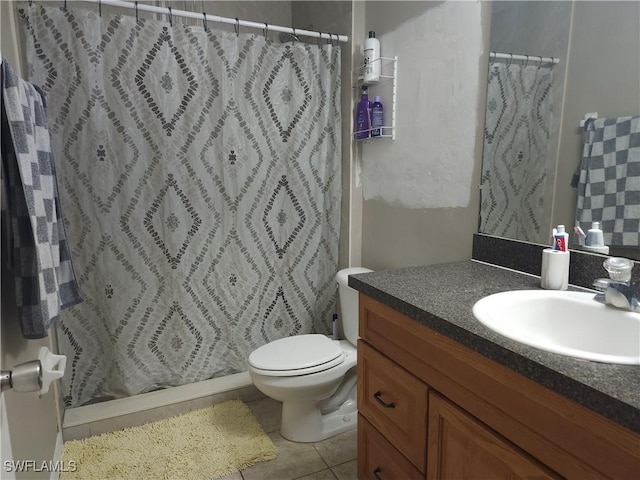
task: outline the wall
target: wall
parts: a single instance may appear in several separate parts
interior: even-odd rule
[[[576,202],[575,190],[570,187],[570,180],[582,156],[582,138],[579,122],[587,112],[598,112],[600,117],[611,117],[640,115],[640,2],[600,1],[596,2],[576,2],[570,45],[566,92],[554,203],[553,224],[574,225]],[[640,247],[635,251],[634,258],[640,259]],[[629,252],[612,253],[629,255]]]
[[[479,204],[478,190],[486,89],[486,69],[490,5],[485,2],[405,2],[379,1],[366,3],[366,29],[375,31],[381,42],[382,56],[398,55],[397,140],[377,139],[358,144],[356,155],[361,156],[364,197],[362,221],[362,264],[375,269],[462,260],[471,257],[472,235],[477,231]],[[353,35],[364,40],[365,31],[354,31]]]

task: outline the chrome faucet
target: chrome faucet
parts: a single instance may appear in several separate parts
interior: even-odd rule
[[[603,265],[609,273],[610,278],[598,278],[593,283],[594,288],[601,293],[596,294],[594,300],[619,308],[630,311],[640,313],[640,289],[631,280],[631,271],[633,267],[633,261],[623,258],[613,257],[606,260]]]

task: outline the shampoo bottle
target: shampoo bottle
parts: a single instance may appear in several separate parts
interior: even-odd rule
[[[366,40],[364,46],[364,83],[375,83],[379,81],[381,72],[381,63],[380,54],[381,56],[380,41],[375,36],[375,31],[369,31],[369,36]]]
[[[370,135],[371,124],[370,111],[370,103],[368,97],[367,86],[362,87],[363,91],[360,102],[359,100],[356,110],[355,133],[356,140],[360,140],[367,139]]]
[[[380,97],[376,96],[374,102],[371,107],[371,137],[376,137],[382,135],[382,126],[384,125],[383,116],[383,106],[380,101]]]

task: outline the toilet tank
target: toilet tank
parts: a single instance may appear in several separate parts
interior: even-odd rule
[[[358,334],[358,291],[348,286],[348,275],[371,272],[374,271],[363,267],[352,267],[338,271],[336,277],[339,293],[341,312],[341,319],[345,337],[351,344],[356,345]]]

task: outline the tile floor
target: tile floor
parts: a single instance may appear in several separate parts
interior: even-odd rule
[[[323,441],[315,443],[294,443],[282,438],[279,432],[281,409],[281,403],[269,398],[264,398],[246,403],[279,450],[279,456],[275,460],[259,463],[240,472],[224,477],[223,480],[352,480],[357,479],[356,470],[356,458],[357,454],[356,439],[356,430],[344,433]]]

